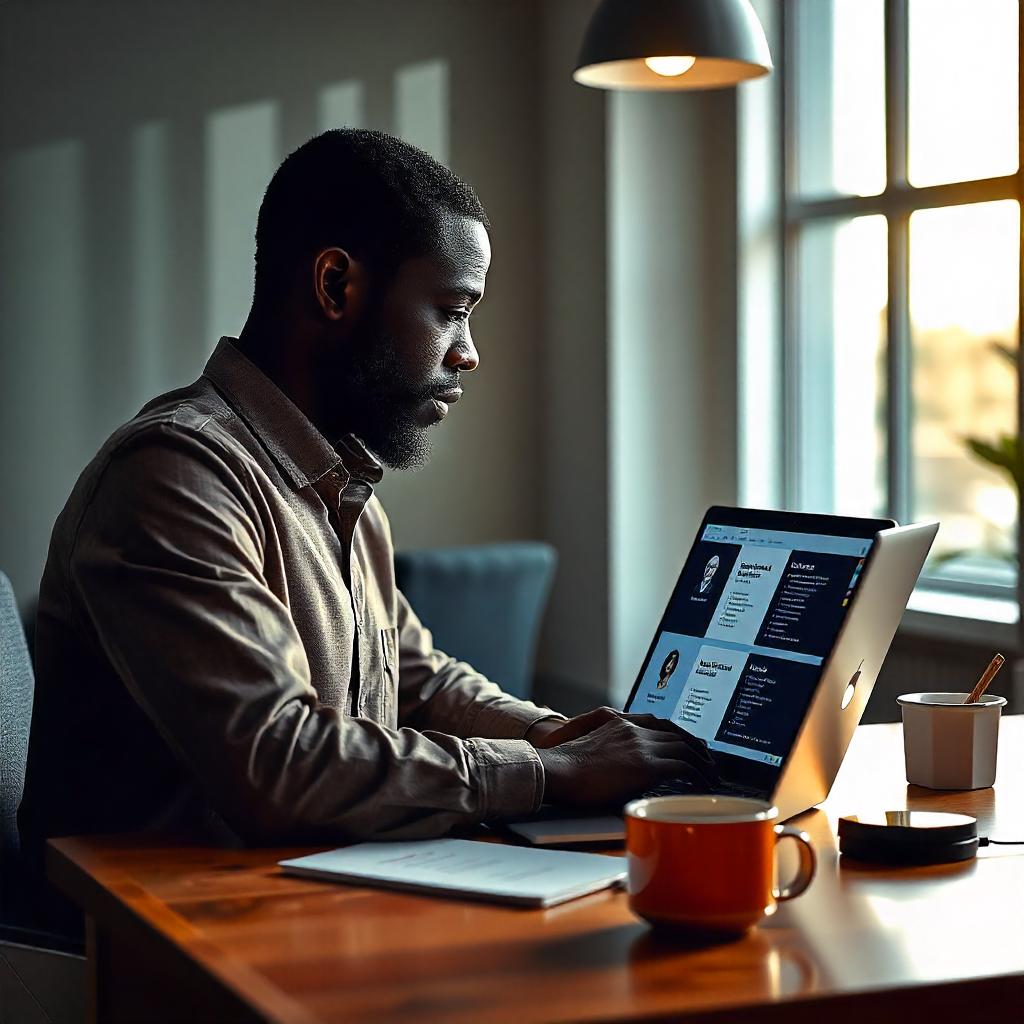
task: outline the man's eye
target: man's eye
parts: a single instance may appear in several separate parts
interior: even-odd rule
[[[470,315],[470,310],[466,309],[442,309],[442,313],[447,320],[454,323],[468,320]]]

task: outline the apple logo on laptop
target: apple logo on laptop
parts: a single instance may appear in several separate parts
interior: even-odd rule
[[[851,703],[854,695],[856,686],[860,678],[864,661],[862,660],[856,671],[850,679],[844,692],[841,703],[841,710],[845,710]]]

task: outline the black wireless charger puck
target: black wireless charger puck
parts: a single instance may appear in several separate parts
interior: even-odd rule
[[[979,846],[976,818],[964,814],[901,810],[842,816],[838,824],[839,849],[843,857],[862,861],[900,865],[927,865],[965,861],[975,857]]]

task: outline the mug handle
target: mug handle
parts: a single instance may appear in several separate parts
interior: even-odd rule
[[[786,838],[794,839],[798,844],[800,863],[796,877],[784,888],[773,888],[773,897],[779,902],[790,900],[802,894],[810,884],[815,874],[817,861],[815,852],[807,833],[793,826],[777,825],[774,829],[776,845]]]

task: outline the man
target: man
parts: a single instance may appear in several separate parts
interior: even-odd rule
[[[709,762],[699,741],[661,721],[602,710],[571,720],[502,693],[498,686],[439,651],[395,585],[390,527],[373,490],[384,465],[400,470],[427,460],[430,428],[446,416],[478,359],[468,320],[483,294],[490,256],[486,216],[472,189],[425,153],[381,133],[342,129],[313,138],[284,161],[268,187],[257,221],[254,305],[238,339],[222,339],[197,383],[154,400],[113,435],[83,474],[56,523],[41,588],[37,630],[37,693],[21,825],[27,862],[40,880],[44,837],[72,833],[157,829],[265,843],[438,836],[458,825],[528,814],[544,800],[587,806],[620,801],[667,777]]]

